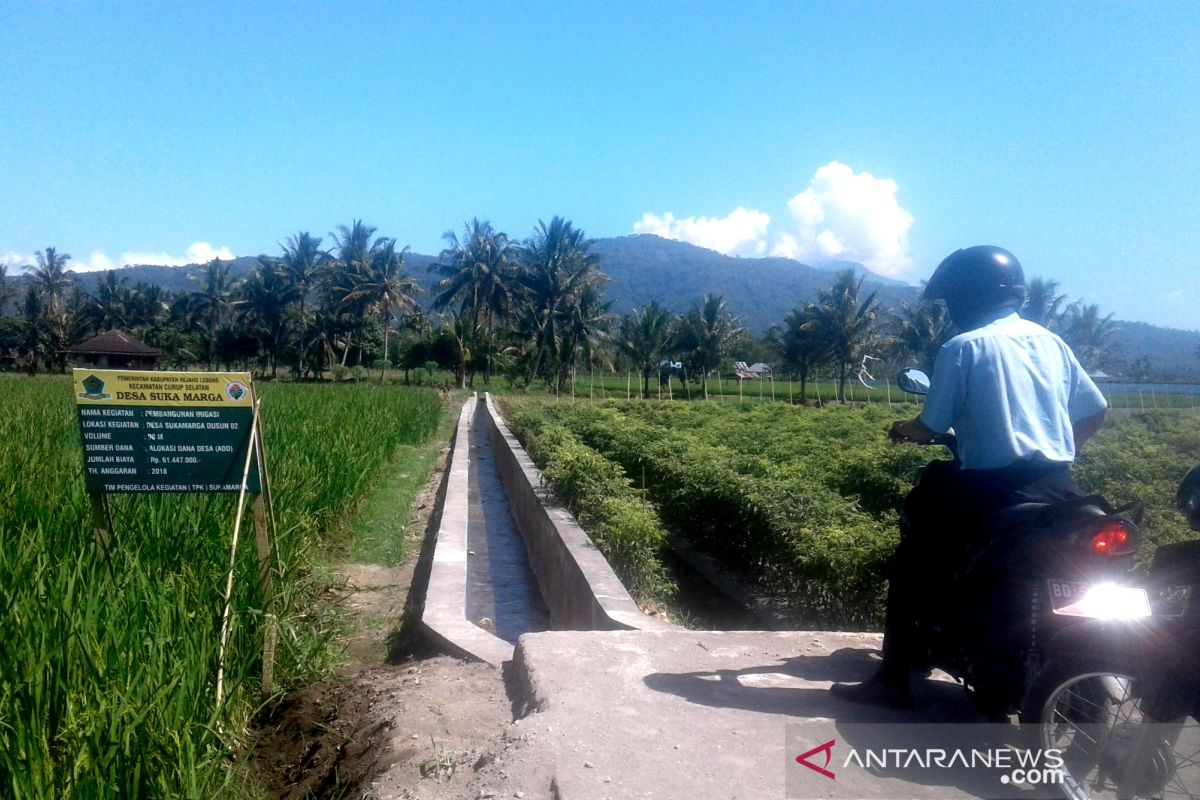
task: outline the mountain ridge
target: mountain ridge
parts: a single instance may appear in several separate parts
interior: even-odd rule
[[[816,267],[782,257],[744,258],[729,256],[684,242],[646,234],[594,239],[592,250],[600,259],[600,269],[612,279],[606,289],[612,313],[622,315],[656,300],[673,313],[683,313],[708,293],[720,295],[751,332],[761,335],[769,326],[781,323],[788,312],[808,302],[816,302],[819,292],[829,286],[833,275],[839,268],[852,268],[863,280],[864,290],[876,292],[886,308],[895,309],[902,303],[916,303],[920,288],[880,276],[850,261]],[[1118,320],[1109,353],[1123,363],[1160,374],[1200,380],[1200,331],[1167,328],[1143,322]],[[132,265],[115,270],[132,285],[144,281],[175,292],[198,290],[203,263],[182,266]],[[405,257],[408,272],[427,290],[431,290],[440,277],[429,269],[438,257],[409,251]],[[232,276],[241,279],[257,265],[259,256],[243,256],[232,260]],[[86,289],[94,290],[104,271],[69,274]],[[431,296],[426,293],[421,302],[427,307]],[[16,275],[16,284],[28,279],[25,275]],[[10,311],[17,298],[10,299]]]

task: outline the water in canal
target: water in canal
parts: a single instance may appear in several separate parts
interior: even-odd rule
[[[512,516],[508,500],[503,488],[487,434],[486,405],[481,399],[477,405],[470,432],[469,460],[468,573],[466,613],[469,620],[486,628],[501,638],[514,643],[520,634],[550,629],[550,619],[528,561],[523,541]]]

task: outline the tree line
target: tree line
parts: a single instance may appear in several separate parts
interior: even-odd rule
[[[445,246],[430,269],[438,274],[429,297],[407,268],[408,249],[360,220],[336,227],[326,238],[302,231],[280,243],[277,256],[259,256],[251,274],[235,281],[231,262],[215,260],[205,265],[190,290],[175,292],[145,282],[132,285],[116,271],[106,271],[93,291],[86,291],[66,272],[70,256],[51,247],[38,252],[23,293],[0,264],[0,311],[15,303],[15,314],[0,315],[0,356],[26,371],[66,368],[68,347],[106,330],[121,329],[162,351],[170,368],[236,366],[276,379],[282,366],[295,379],[362,377],[374,370],[383,381],[389,368],[402,370],[406,381],[450,369],[458,387],[489,384],[497,375],[526,388],[537,382],[558,391],[581,369],[637,372],[644,396],[651,395],[651,381],[676,374],[708,397],[710,376],[728,372],[734,358],[765,362],[801,382],[801,398],[814,377],[833,377],[839,399],[856,371],[916,364],[929,369],[939,347],[955,333],[943,305],[918,303],[889,311],[850,269],[836,274],[814,302],[803,303],[759,338],[748,332],[719,296],[706,295],[679,316],[655,302],[618,317],[604,294],[609,280],[582,229],[556,216],[519,242],[477,218],[444,235]],[[1033,279],[1023,315],[1061,333],[1088,368],[1096,368],[1114,329],[1113,320],[1096,306],[1068,302],[1055,281]]]

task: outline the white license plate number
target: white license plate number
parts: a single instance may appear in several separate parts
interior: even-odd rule
[[[1048,580],[1048,589],[1052,607],[1056,611],[1072,605],[1082,599],[1086,592],[1088,584],[1070,581]]]

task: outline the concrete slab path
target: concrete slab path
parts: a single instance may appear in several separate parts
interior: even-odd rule
[[[520,747],[507,771],[523,787],[521,797],[553,796],[561,800],[596,800],[622,798],[752,799],[785,797],[785,768],[797,768],[784,740],[788,725],[797,726],[798,740],[818,745],[838,736],[839,724],[871,722],[981,722],[962,689],[944,676],[918,686],[919,711],[905,712],[857,706],[840,701],[826,690],[832,681],[859,681],[873,672],[880,638],[877,634],[789,632],[696,632],[619,631],[615,632],[544,632],[520,637],[513,665],[524,684],[531,714],[517,723]],[[817,774],[810,797],[977,797],[970,786],[928,786],[870,774],[856,787],[838,786],[835,794]]]

